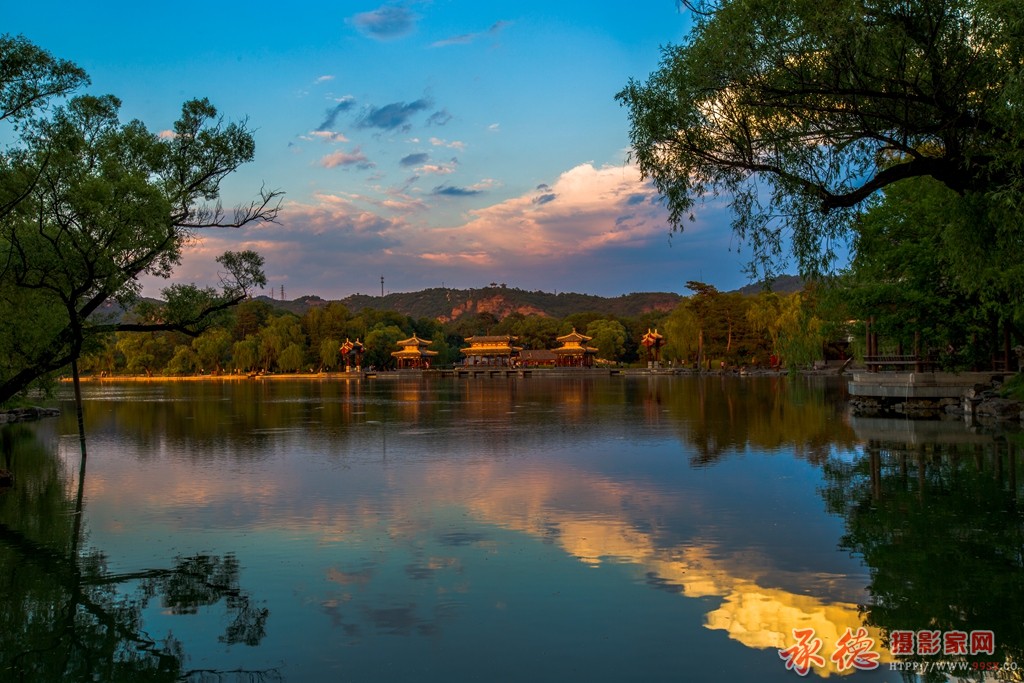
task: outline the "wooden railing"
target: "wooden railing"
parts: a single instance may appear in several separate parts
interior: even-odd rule
[[[934,371],[937,365],[936,361],[913,354],[880,354],[863,357],[869,372],[876,372],[888,368],[897,371],[910,371],[919,372]]]

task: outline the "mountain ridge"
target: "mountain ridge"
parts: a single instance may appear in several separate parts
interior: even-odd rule
[[[492,284],[485,287],[471,289],[433,288],[411,292],[389,293],[382,296],[356,294],[337,300],[326,300],[316,295],[306,295],[290,301],[283,301],[265,296],[254,297],[277,308],[301,315],[314,306],[324,306],[333,302],[340,303],[354,313],[367,308],[375,310],[391,310],[415,318],[431,318],[443,323],[451,322],[464,315],[491,314],[499,320],[515,314],[562,318],[573,314],[595,312],[620,317],[633,317],[647,313],[672,311],[686,296],[670,292],[640,292],[611,297],[571,292],[551,293]],[[777,292],[792,292],[801,290],[804,282],[796,276],[783,276],[773,281],[771,289]],[[728,293],[754,295],[765,289],[763,283],[750,285]]]

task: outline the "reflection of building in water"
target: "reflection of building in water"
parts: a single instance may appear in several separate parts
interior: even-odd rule
[[[460,351],[465,357],[465,365],[513,366],[518,360],[518,356],[523,348],[513,346],[513,342],[518,341],[518,337],[507,335],[498,335],[494,336],[476,336],[465,339],[471,346]]]
[[[418,338],[415,334],[410,338],[396,343],[403,348],[391,354],[397,361],[399,369],[404,368],[428,368],[430,363],[430,359],[439,354],[435,351],[425,349],[431,342]]]
[[[579,333],[573,328],[572,333],[561,336],[556,339],[562,346],[553,350],[557,358],[556,364],[561,367],[592,367],[598,348],[586,346],[586,342],[593,338]]]

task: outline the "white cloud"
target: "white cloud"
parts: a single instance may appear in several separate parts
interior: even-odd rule
[[[343,142],[348,142],[348,139],[341,133],[333,131],[322,131],[318,130],[316,131],[311,131],[308,135],[312,138],[319,139],[323,141],[336,143]]]
[[[462,151],[466,149],[465,143],[458,141],[449,141],[435,137],[431,137],[429,141],[431,145],[445,147],[455,149]]]

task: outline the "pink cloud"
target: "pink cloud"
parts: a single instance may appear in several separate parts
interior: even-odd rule
[[[361,168],[368,168],[374,165],[362,152],[360,148],[356,148],[352,153],[347,153],[343,151],[338,151],[325,156],[321,158],[320,163],[324,168],[335,168],[339,166],[357,166]]]

